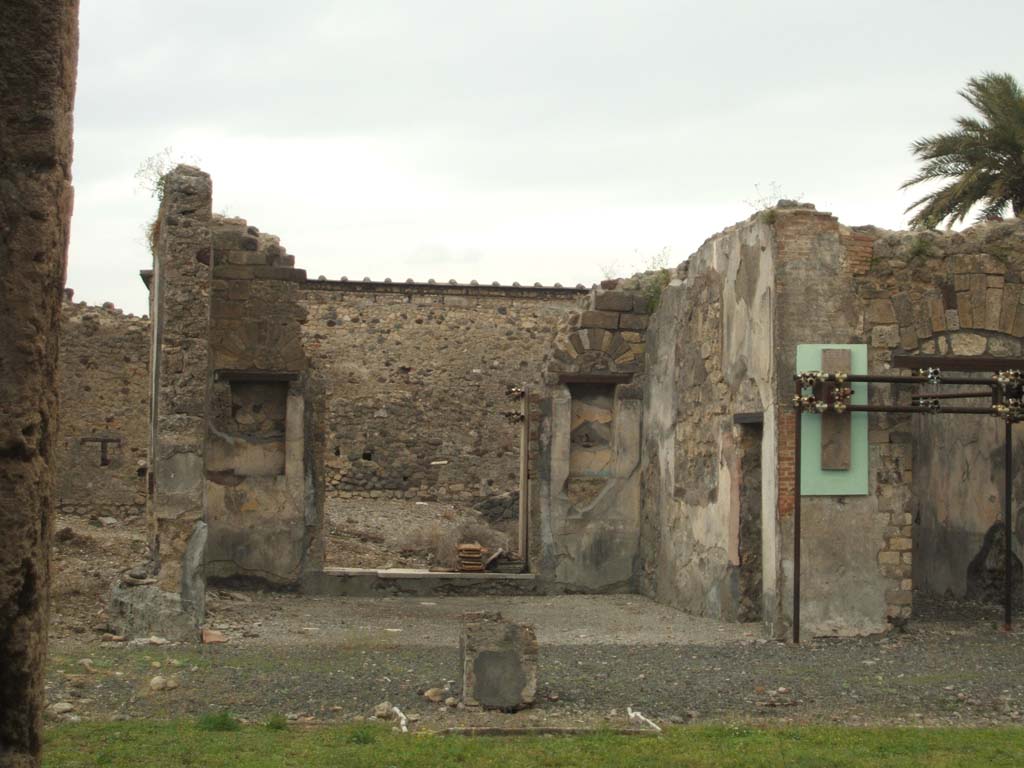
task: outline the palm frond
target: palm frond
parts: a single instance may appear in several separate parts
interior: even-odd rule
[[[955,120],[955,130],[921,138],[911,143],[911,151],[922,163],[917,174],[900,186],[904,189],[925,182],[946,179],[950,183],[914,202],[906,212],[916,211],[910,221],[912,227],[934,227],[946,220],[949,226],[966,218],[972,208],[982,203],[981,218],[999,215],[1009,204],[1015,212],[1024,212],[1024,91],[1010,74],[983,73],[980,77],[971,78],[959,93],[977,112],[978,116],[963,116]]]

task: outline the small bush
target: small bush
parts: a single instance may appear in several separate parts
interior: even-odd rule
[[[288,724],[286,718],[280,714],[276,714],[271,716],[265,724],[265,727],[269,730],[282,731],[287,730]]]
[[[159,214],[146,226],[146,235],[151,254],[156,255],[157,246],[159,239],[161,226]]]
[[[236,731],[240,729],[240,723],[235,719],[226,711],[213,712],[207,713],[200,716],[197,721],[197,726],[200,730],[211,731]]]
[[[672,271],[666,267],[656,272],[645,275],[641,278],[641,290],[646,301],[646,308],[648,313],[654,313],[658,308],[663,290],[671,283]]]
[[[910,246],[910,255],[911,259],[924,259],[929,257],[932,252],[932,246],[930,241],[924,237],[918,235],[912,242]]]
[[[366,745],[373,744],[376,740],[376,735],[372,729],[366,726],[360,726],[353,729],[348,736],[348,741],[353,744]]]

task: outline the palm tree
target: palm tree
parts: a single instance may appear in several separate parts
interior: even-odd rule
[[[919,208],[909,222],[913,228],[934,228],[948,218],[948,226],[963,220],[976,204],[982,204],[979,219],[1000,218],[1009,205],[1015,216],[1024,217],[1024,91],[1010,74],[985,73],[981,77],[969,79],[965,89],[959,92],[980,114],[979,118],[961,117],[956,120],[958,129],[919,139],[912,144],[912,152],[924,163],[919,173],[902,185],[901,190],[922,182],[938,179],[950,179],[949,183],[912,204],[906,212]]]

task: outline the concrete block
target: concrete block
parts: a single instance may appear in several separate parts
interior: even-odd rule
[[[480,612],[465,615],[460,647],[463,667],[462,696],[464,705],[506,711],[516,711],[532,705],[536,698],[538,646],[533,626],[506,622],[499,613]]]

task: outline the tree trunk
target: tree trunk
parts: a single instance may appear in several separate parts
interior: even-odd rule
[[[44,701],[43,678],[48,618],[49,556],[53,510],[53,454],[57,414],[56,372],[59,322],[72,202],[71,174],[72,114],[78,47],[78,0],[0,0],[0,538],[0,766],[38,766],[41,746],[41,714]]]

